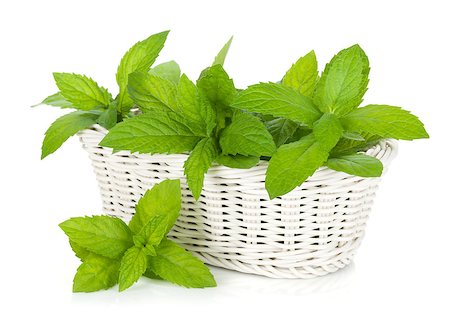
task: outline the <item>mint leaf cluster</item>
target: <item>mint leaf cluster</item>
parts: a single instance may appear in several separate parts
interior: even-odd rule
[[[130,287],[142,276],[153,278],[163,279],[181,286],[194,288],[213,287],[217,285],[208,268],[198,259],[177,244],[165,237],[176,221],[181,205],[180,184],[178,180],[167,180],[155,185],[152,189],[147,191],[137,204],[135,213],[128,225],[118,218],[107,216],[79,217],[69,219],[59,225],[68,237],[71,246],[76,255],[82,262],[78,269],[73,282],[73,292],[90,292],[110,288],[118,283],[120,292]]]
[[[381,175],[383,168],[382,164],[378,159],[359,153],[384,138],[389,138],[409,140],[429,137],[422,122],[415,116],[399,107],[384,105],[371,105],[360,107],[369,81],[369,61],[361,47],[356,45],[338,52],[326,66],[319,78],[316,58],[313,51],[298,60],[287,72],[280,83],[262,83],[254,85],[239,93],[230,106],[240,110],[264,115],[267,128],[271,133],[278,147],[276,151],[270,159],[266,175],[266,188],[271,199],[285,194],[301,184],[321,166],[325,165],[332,169],[363,177],[376,177]]]
[[[185,161],[184,169],[188,185],[195,199],[200,198],[205,174],[215,161],[233,167],[248,168],[258,163],[261,156],[271,156],[276,150],[275,142],[263,123],[259,118],[251,114],[234,109],[230,106],[238,94],[233,82],[223,67],[226,54],[231,43],[231,38],[220,51],[212,65],[203,70],[195,84],[184,73],[177,82],[146,72],[135,72],[129,75],[128,90],[130,97],[141,111],[141,115],[129,119],[112,128],[106,137],[101,141],[100,145],[118,150],[126,150],[143,153],[165,153],[169,154],[189,152],[191,156]]]
[[[135,44],[122,58],[117,71],[116,78],[119,89],[119,93],[115,98],[103,87],[87,76],[69,73],[53,73],[59,92],[44,99],[41,104],[77,110],[59,118],[48,128],[43,142],[41,158],[44,158],[55,151],[70,137],[79,131],[90,127],[96,123],[109,130],[118,122],[133,115],[131,111],[134,105],[128,94],[128,75],[136,71],[149,72],[165,77],[173,77],[180,73],[178,65],[174,62],[163,63],[150,70],[163,47],[169,32],[165,31],[153,35],[142,41]]]
[[[205,174],[212,165],[217,164],[232,168],[247,169],[257,165],[261,160],[268,161],[265,184],[270,199],[284,195],[303,183],[321,166],[361,177],[379,177],[383,170],[383,165],[378,159],[365,155],[364,151],[385,138],[409,140],[429,137],[423,124],[416,116],[399,107],[380,104],[360,106],[369,83],[369,60],[360,46],[355,45],[341,51],[333,57],[320,75],[315,52],[311,51],[296,61],[279,82],[260,83],[239,90],[223,67],[232,38],[221,49],[210,66],[204,69],[196,81],[189,79],[174,61],[151,68],[165,41],[168,32],[162,32],[136,44],[123,57],[117,73],[119,93],[113,100],[109,93],[89,78],[80,75],[55,73],[55,78],[60,92],[45,99],[45,103],[64,108],[77,108],[76,112],[61,117],[47,131],[42,150],[43,157],[55,151],[70,136],[97,123],[110,130],[99,145],[118,151],[123,150],[151,154],[190,154],[183,167],[187,182],[195,200],[201,196]]]
[[[332,169],[364,177],[376,177],[381,175],[383,167],[379,160],[358,152],[364,150],[384,138],[404,139],[409,140],[428,137],[422,123],[413,115],[399,107],[383,105],[371,105],[359,107],[368,84],[369,66],[368,58],[359,46],[355,45],[338,53],[327,65],[320,77],[314,50],[302,57],[288,70],[280,83],[259,83],[239,92],[220,63],[204,70],[195,85],[184,76],[186,84],[181,81],[176,85],[158,77],[142,73],[130,75],[129,91],[131,97],[144,114],[115,126],[101,142],[102,146],[145,153],[174,153],[189,152],[190,156],[185,164],[185,173],[188,184],[195,198],[199,198],[202,189],[204,174],[214,162],[234,168],[250,168],[262,159],[269,161],[265,185],[271,199],[285,194],[301,184],[321,166],[325,165]],[[221,52],[228,50],[228,43]]]
[[[233,109],[231,105],[238,93],[233,81],[224,69],[223,64],[232,40],[231,38],[220,51],[209,68],[204,69],[195,84],[184,73],[178,82],[168,80],[163,77],[145,72],[134,72],[129,77],[128,89],[130,97],[141,111],[141,115],[129,119],[112,128],[106,137],[101,141],[100,145],[118,150],[126,150],[143,153],[165,153],[169,154],[189,152],[189,157],[186,161],[184,167],[188,185],[195,199],[200,197],[206,172],[216,162],[234,168],[249,168],[257,164],[262,156],[271,156],[276,150],[275,142],[260,118],[248,113]]]

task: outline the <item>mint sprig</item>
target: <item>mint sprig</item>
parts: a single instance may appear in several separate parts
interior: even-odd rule
[[[275,150],[275,145],[271,137],[260,120],[249,114],[242,114],[232,109],[230,105],[237,93],[233,81],[224,70],[222,65],[230,42],[228,42],[216,58],[214,65],[204,70],[195,85],[184,73],[177,84],[159,76],[140,72],[131,73],[129,77],[128,88],[129,95],[144,114],[126,120],[113,127],[99,145],[119,150],[126,150],[143,153],[172,153],[191,152],[184,165],[184,170],[189,187],[195,199],[199,199],[203,187],[204,175],[217,158],[221,156],[235,155],[252,156],[251,165],[256,164],[254,159],[262,155],[271,155]],[[231,165],[238,164],[238,160],[224,160]],[[248,167],[250,162],[244,160],[242,167]],[[234,135],[239,137],[238,143],[232,140]]]
[[[79,267],[74,278],[73,287],[73,292],[90,292],[109,288],[119,283],[119,292],[128,289],[143,275],[160,278],[185,287],[200,288],[217,286],[215,280],[207,267],[183,248],[165,237],[177,218],[181,204],[180,184],[178,180],[166,180],[156,185],[143,196],[136,207],[136,212],[128,226],[122,220],[109,216],[80,217],[70,219],[60,224],[61,228],[69,238],[73,250],[83,263]]]
[[[107,129],[111,128],[117,123],[130,116],[130,111],[135,104],[128,94],[128,76],[134,72],[149,72],[152,65],[163,47],[169,31],[165,31],[151,36],[144,40],[135,44],[122,58],[117,72],[116,77],[119,88],[119,94],[113,99],[110,93],[90,78],[84,75],[68,73],[54,73],[54,79],[60,91],[43,100],[41,104],[64,108],[72,108],[78,110],[90,112],[95,121],[88,126],[80,124],[79,116],[62,117],[65,125],[57,125],[61,121],[56,121],[49,129],[46,134],[51,135],[56,133],[61,134],[61,138],[45,138],[42,147],[42,158],[57,150],[70,136],[97,123]],[[177,64],[173,61],[157,65],[150,73],[177,85],[180,72]]]
[[[369,64],[366,54],[357,44],[338,53],[327,65],[320,78],[317,77],[315,56],[312,52],[297,61],[286,74],[280,84],[270,83],[262,83],[254,85],[239,93],[231,106],[237,109],[256,112],[269,117],[265,124],[279,147],[270,160],[266,176],[266,188],[271,199],[283,195],[300,185],[320,167],[325,164],[333,169],[364,177],[379,177],[382,172],[382,163],[377,159],[356,153],[366,149],[383,138],[389,138],[409,140],[428,137],[422,122],[415,116],[398,107],[385,105],[370,105],[359,108],[369,80]],[[311,127],[312,133],[304,135]]]
[[[354,45],[341,51],[333,57],[319,76],[317,59],[314,50],[303,56],[292,65],[279,82],[258,83],[243,90],[237,88],[223,66],[232,38],[227,42],[216,56],[211,66],[204,69],[195,83],[188,78],[172,60],[150,69],[163,46],[168,32],[160,32],[133,46],[122,59],[117,72],[120,93],[113,99],[105,89],[86,76],[66,73],[54,73],[60,92],[46,98],[45,103],[62,108],[74,108],[78,111],[59,118],[48,130],[43,145],[42,158],[60,148],[65,139],[97,122],[110,131],[99,145],[118,151],[123,150],[142,153],[188,153],[189,157],[184,164],[184,170],[189,187],[195,199],[199,199],[204,184],[204,175],[212,165],[218,164],[233,168],[247,169],[256,165],[261,160],[269,160],[269,167],[266,173],[266,188],[271,198],[285,194],[300,185],[322,165],[337,170],[364,177],[376,177],[381,175],[383,165],[375,159],[367,158],[359,154],[385,138],[409,140],[429,137],[422,122],[408,111],[396,106],[373,104],[360,107],[369,82],[369,60],[360,45]]]

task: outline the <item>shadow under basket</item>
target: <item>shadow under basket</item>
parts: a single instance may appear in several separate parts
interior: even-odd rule
[[[303,184],[284,196],[270,200],[266,191],[264,182],[267,162],[262,161],[252,169],[234,169],[218,165],[211,167],[205,177],[202,194],[198,201],[193,198],[187,186],[182,166],[188,155],[157,155],[131,154],[127,151],[112,153],[111,149],[102,147],[98,144],[108,132],[96,124],[90,129],[82,131],[78,134],[84,149],[89,153],[100,188],[104,213],[129,221],[132,216],[135,206],[142,195],[155,184],[167,179],[181,179],[182,207],[179,218],[169,234],[171,238],[208,264],[233,270],[276,278],[309,278],[333,272],[349,264],[361,242],[368,217],[380,178],[362,178],[322,167]],[[365,153],[381,160],[386,168],[396,152],[396,142],[385,139]]]

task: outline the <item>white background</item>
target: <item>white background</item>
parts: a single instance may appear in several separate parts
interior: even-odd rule
[[[1,171],[0,290],[0,317],[48,316],[83,317],[153,316],[165,314],[170,317],[243,315],[260,316],[337,317],[449,317],[449,197],[450,83],[449,12],[444,1],[262,1],[83,1],[1,1],[0,8]],[[52,71],[87,74],[116,94],[115,72],[121,56],[134,42],[166,29],[172,30],[158,62],[175,59],[189,77],[195,79],[230,36],[234,34],[234,41],[225,66],[239,88],[260,81],[277,81],[298,57],[315,48],[321,67],[338,51],[357,42],[364,48],[371,61],[371,80],[365,102],[404,106],[422,119],[432,139],[401,143],[400,152],[381,185],[363,243],[352,266],[335,274],[312,280],[274,280],[212,268],[220,287],[204,290],[188,290],[167,283],[144,280],[120,295],[115,289],[91,294],[71,294],[71,281],[78,264],[58,223],[72,216],[101,213],[100,198],[89,160],[76,139],[72,139],[53,155],[40,162],[40,147],[44,132],[52,121],[62,114],[61,110],[43,106],[33,109],[29,107],[57,91],[52,79]]]

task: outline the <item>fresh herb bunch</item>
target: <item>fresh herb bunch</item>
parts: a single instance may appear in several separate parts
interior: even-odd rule
[[[191,153],[184,166],[188,184],[195,198],[199,198],[202,188],[204,175],[213,162],[235,168],[249,168],[257,164],[261,158],[269,160],[265,185],[271,199],[285,194],[301,184],[321,166],[325,165],[332,169],[363,177],[376,177],[381,175],[384,166],[378,159],[361,153],[382,139],[389,138],[410,140],[429,137],[418,117],[398,107],[383,105],[370,105],[358,108],[367,89],[369,70],[369,62],[364,52],[357,44],[338,53],[327,65],[320,78],[314,51],[299,59],[287,72],[280,83],[260,83],[238,92],[220,63],[204,70],[195,85],[184,74],[177,86],[159,77],[143,73],[130,74],[129,89],[130,96],[142,111],[143,115],[127,120],[112,129],[100,144],[118,150],[146,153]]]
[[[147,191],[137,204],[135,213],[128,225],[120,219],[108,216],[79,217],[70,219],[60,224],[60,228],[64,231],[69,238],[70,245],[78,258],[83,262],[79,267],[73,281],[73,292],[90,292],[110,288],[118,283],[120,292],[130,287],[142,276],[157,279],[163,279],[182,286],[194,288],[215,287],[216,283],[208,268],[198,259],[172,241],[165,237],[176,221],[181,205],[180,180],[167,180],[155,185],[152,189]]]
[[[130,111],[134,105],[128,94],[127,87],[129,74],[138,71],[143,71],[158,75],[170,77],[179,77],[180,71],[179,66],[173,61],[167,62],[150,69],[163,47],[169,31],[165,31],[153,35],[142,41],[137,43],[128,50],[121,60],[116,75],[116,80],[119,87],[119,94],[113,99],[108,90],[100,86],[92,79],[84,75],[68,73],[53,73],[59,92],[44,99],[41,103],[62,108],[76,109],[76,111],[65,115],[57,119],[46,132],[42,147],[42,159],[54,152],[69,138],[81,130],[86,129],[97,123],[107,129],[112,128],[117,122],[134,115]]]
[[[214,162],[236,168],[248,168],[257,164],[262,156],[270,156],[275,152],[276,147],[272,137],[260,119],[253,115],[229,107],[238,93],[232,80],[223,68],[223,64],[232,39],[230,39],[220,51],[211,66],[203,70],[198,80],[194,84],[184,73],[176,83],[163,77],[145,72],[135,72],[129,75],[128,91],[131,98],[143,114],[127,120],[113,128],[101,142],[100,145],[118,150],[125,150],[142,153],[169,153],[167,154],[190,152],[190,156],[186,161],[184,167],[188,185],[195,199],[199,198],[202,190],[204,175]]]
[[[289,192],[301,184],[321,166],[325,165],[332,169],[363,177],[376,177],[381,175],[384,166],[379,160],[361,153],[381,140],[388,138],[409,140],[429,137],[421,121],[407,111],[395,106],[381,105],[371,105],[360,107],[369,81],[369,61],[363,50],[357,45],[344,49],[332,58],[320,77],[315,53],[312,51],[294,63],[279,83],[260,83],[243,90],[237,89],[223,66],[231,41],[227,42],[209,67],[202,71],[196,83],[180,72],[178,65],[169,63],[148,71],[163,45],[167,31],[153,36],[143,42],[159,44],[136,44],[123,58],[117,76],[120,92],[114,101],[103,88],[85,89],[83,93],[96,91],[95,96],[103,96],[105,103],[100,107],[91,100],[72,100],[64,85],[58,85],[61,91],[59,95],[49,97],[58,100],[53,105],[66,107],[67,103],[78,106],[81,110],[59,118],[47,132],[43,147],[43,157],[57,149],[69,136],[98,122],[110,130],[99,145],[112,148],[116,151],[125,150],[142,153],[189,153],[184,166],[187,183],[195,199],[200,198],[205,174],[214,163],[233,168],[249,169],[263,160],[269,161],[265,185],[271,199]],[[111,112],[119,114],[106,124],[100,118]],[[139,113],[129,111],[135,107]],[[95,109],[86,110],[87,105]]]
[[[381,105],[368,105],[360,108],[369,80],[369,62],[365,53],[358,44],[341,51],[333,57],[319,78],[316,57],[314,51],[299,59],[287,72],[280,83],[262,83],[251,86],[240,93],[231,106],[244,111],[259,113],[269,118],[266,125],[278,146],[277,150],[270,159],[266,175],[265,185],[271,199],[289,192],[301,184],[321,166],[325,165],[332,169],[363,177],[379,177],[383,169],[382,163],[376,158],[360,153],[382,139],[388,138],[410,140],[429,137],[421,121],[407,111],[395,106]]]

